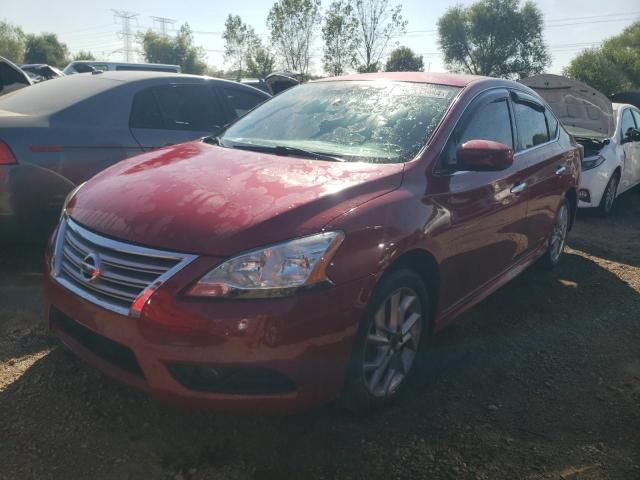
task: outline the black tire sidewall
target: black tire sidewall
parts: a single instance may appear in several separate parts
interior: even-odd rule
[[[553,260],[551,253],[552,244],[551,241],[553,234],[553,230],[551,233],[549,239],[549,245],[547,249],[543,258],[543,266],[549,270],[553,270],[560,262],[562,258],[566,244],[566,239],[568,235],[568,229],[566,234],[565,239],[562,250],[559,255],[557,259]],[[559,211],[564,206],[566,206],[568,213],[568,218],[571,218],[571,207],[567,199],[564,197],[556,211],[556,216],[554,220],[554,229],[555,227]]]
[[[617,194],[617,190],[619,185],[619,175],[616,171],[612,176],[607,184],[600,203],[599,208],[600,214],[604,217],[608,217],[614,209]],[[614,192],[614,197],[609,210],[607,210],[606,203],[606,199],[609,193],[610,189],[612,189],[614,180],[616,181],[616,192]]]

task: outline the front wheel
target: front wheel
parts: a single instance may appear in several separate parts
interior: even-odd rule
[[[427,291],[421,277],[410,269],[400,269],[386,275],[376,288],[368,304],[363,322],[360,327],[350,365],[350,375],[344,394],[344,403],[351,411],[364,412],[383,406],[395,398],[407,383],[414,372],[419,355],[422,351],[429,333],[429,308]]]
[[[543,266],[549,269],[555,268],[559,262],[563,253],[569,229],[570,221],[570,205],[565,197],[558,208],[554,225],[549,241],[549,246],[542,260]]]
[[[617,171],[610,179],[608,183],[598,208],[600,215],[606,218],[611,214],[617,194],[619,179]]]

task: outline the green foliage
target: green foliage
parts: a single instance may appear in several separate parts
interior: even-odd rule
[[[253,28],[243,22],[240,16],[229,14],[225,22],[225,29],[223,35],[225,42],[225,60],[231,64],[231,68],[237,70],[238,80],[242,77],[245,63],[249,54],[260,46],[260,42]]]
[[[246,53],[246,58],[247,76],[255,78],[264,78],[275,70],[275,57],[270,51],[261,45],[258,45],[252,50]]]
[[[24,61],[26,63],[41,63],[59,67],[64,67],[68,62],[68,57],[69,53],[66,44],[59,41],[56,34],[52,33],[44,33],[39,35],[30,34],[26,38]]]
[[[323,65],[326,72],[334,76],[338,76],[343,74],[348,66],[355,65],[356,61],[356,53],[358,46],[358,22],[354,16],[354,10],[352,5],[344,0],[333,1],[325,15],[324,22],[322,28],[322,35],[324,43]]]
[[[3,21],[0,24],[0,56],[4,57],[13,62],[19,64],[24,62],[25,44],[25,35],[21,28],[10,23]]]
[[[311,48],[314,33],[321,19],[320,10],[320,0],[278,0],[270,9],[267,19],[267,25],[270,31],[271,41],[278,53],[283,59],[287,69],[304,74],[308,73],[310,64]]]
[[[574,58],[569,65],[564,71],[564,75],[573,78],[577,79],[591,86],[597,90],[607,95],[629,89],[629,84],[626,77],[620,68],[600,49],[590,49],[584,51]]]
[[[138,39],[143,48],[146,61],[152,63],[176,64],[181,66],[182,72],[201,75],[206,71],[205,54],[203,49],[194,45],[193,34],[187,22],[180,27],[180,29],[175,37],[164,36],[150,30],[145,33],[140,35]]]
[[[520,8],[520,0],[481,0],[468,7],[456,6],[449,9],[438,21],[439,42],[444,55],[445,62],[450,70],[479,75],[510,78],[522,78],[540,73],[550,64],[550,57],[543,39],[543,15],[532,1],[525,2]]]
[[[81,50],[80,51],[76,53],[73,57],[74,62],[75,61],[84,60],[96,60],[95,56],[89,51],[85,51]]]
[[[390,54],[386,64],[385,71],[390,72],[408,72],[423,71],[424,68],[423,57],[416,54],[409,48],[404,46],[396,49]]]
[[[206,69],[205,74],[207,76],[213,77],[216,78],[225,78],[225,71],[214,66],[211,66]]]
[[[640,22],[636,22],[624,30],[620,35],[612,37],[605,41],[601,48],[586,50],[576,56],[565,70],[564,75],[580,80],[607,95],[623,91],[640,89]]]
[[[359,26],[357,39],[359,47],[357,51],[359,72],[374,72],[379,70],[381,60],[388,50],[393,38],[405,33],[407,21],[402,17],[402,5],[391,6],[389,0],[351,0],[355,19]]]

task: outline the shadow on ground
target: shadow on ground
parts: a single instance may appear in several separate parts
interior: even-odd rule
[[[431,478],[490,479],[537,478],[544,473],[557,477],[569,468],[588,468],[580,478],[635,478],[640,475],[640,455],[637,444],[640,419],[637,407],[640,397],[640,358],[640,294],[621,279],[585,256],[575,253],[567,254],[557,274],[532,269],[489,298],[437,337],[427,379],[386,410],[362,419],[327,407],[294,416],[232,415],[172,408],[112,382],[58,346],[34,363],[0,394],[0,478],[170,478],[175,480],[218,479],[351,478]]]

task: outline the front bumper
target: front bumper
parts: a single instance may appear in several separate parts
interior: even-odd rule
[[[599,206],[606,187],[612,175],[605,167],[606,161],[605,164],[590,170],[582,171],[579,192],[579,199],[578,208],[591,208]],[[581,198],[581,195],[586,196],[586,198]]]
[[[119,381],[151,393],[163,400],[183,405],[235,410],[289,410],[313,406],[338,398],[343,388],[354,340],[374,278],[370,277],[339,286],[310,291],[288,298],[256,300],[223,300],[189,299],[178,295],[164,286],[154,294],[139,319],[117,314],[86,301],[66,289],[47,275],[46,288],[49,304],[49,326],[63,343],[87,362]],[[267,372],[275,378],[288,380],[291,388],[261,392],[257,390],[232,393],[198,389],[178,373],[194,366],[212,368],[216,371]],[[103,345],[111,346],[117,352],[105,353]]]

